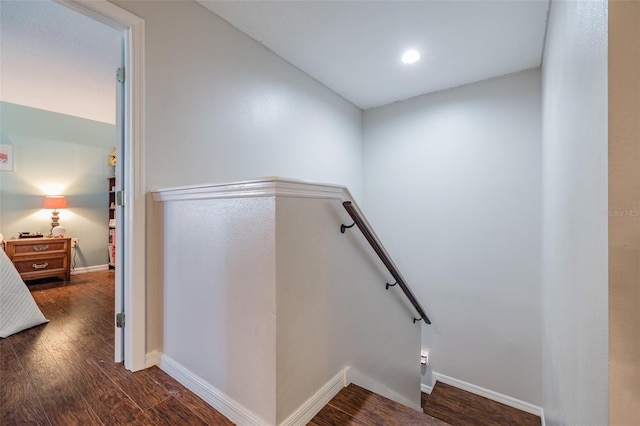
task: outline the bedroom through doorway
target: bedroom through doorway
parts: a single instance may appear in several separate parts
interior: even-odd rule
[[[66,230],[65,236],[78,239],[71,249],[72,283],[95,274],[112,281],[110,288],[114,289],[115,312],[124,312],[123,290],[124,264],[115,260],[115,270],[108,274],[111,248],[115,243],[117,257],[121,257],[125,216],[119,206],[111,204],[110,193],[123,188],[124,86],[116,81],[117,69],[123,66],[125,38],[123,32],[61,4],[48,0],[35,2],[0,2],[2,56],[0,60],[0,102],[2,125],[2,144],[11,146],[14,157],[12,171],[0,173],[2,200],[0,204],[0,229],[6,238],[17,237],[25,231],[47,235],[51,232],[51,211],[44,209],[41,201],[45,196],[64,195],[68,206],[60,211],[60,223]],[[114,360],[122,362],[124,354],[122,328],[114,328]],[[111,211],[116,223],[109,223]],[[110,160],[115,152],[115,166]],[[107,321],[115,323],[111,316]]]

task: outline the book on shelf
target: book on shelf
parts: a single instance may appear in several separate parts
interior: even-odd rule
[[[111,265],[115,265],[116,261],[115,250],[115,246],[113,245],[108,245],[109,260],[109,264]]]

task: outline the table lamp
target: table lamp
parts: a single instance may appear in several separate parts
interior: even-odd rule
[[[56,209],[62,209],[67,208],[67,201],[65,196],[45,196],[44,203],[44,209],[53,209],[52,214],[52,218],[51,229],[53,230],[54,227],[59,226],[59,213]]]

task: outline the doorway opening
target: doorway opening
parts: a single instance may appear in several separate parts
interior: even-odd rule
[[[147,368],[146,355],[146,283],[145,266],[146,260],[145,237],[145,223],[144,142],[144,112],[143,108],[144,86],[144,20],[111,3],[77,0],[54,0],[54,1],[121,32],[123,37],[122,54],[123,81],[121,87],[116,120],[119,135],[121,135],[120,150],[122,161],[116,162],[116,190],[120,197],[116,211],[116,223],[121,223],[116,236],[119,240],[116,252],[116,315],[123,314],[124,324],[119,333],[116,329],[116,337],[114,357],[116,361],[124,361],[125,368],[135,371]]]

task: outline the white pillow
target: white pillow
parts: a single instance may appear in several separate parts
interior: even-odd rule
[[[4,338],[20,331],[30,328],[48,321],[39,309],[26,285],[4,251],[0,247],[0,338]]]

